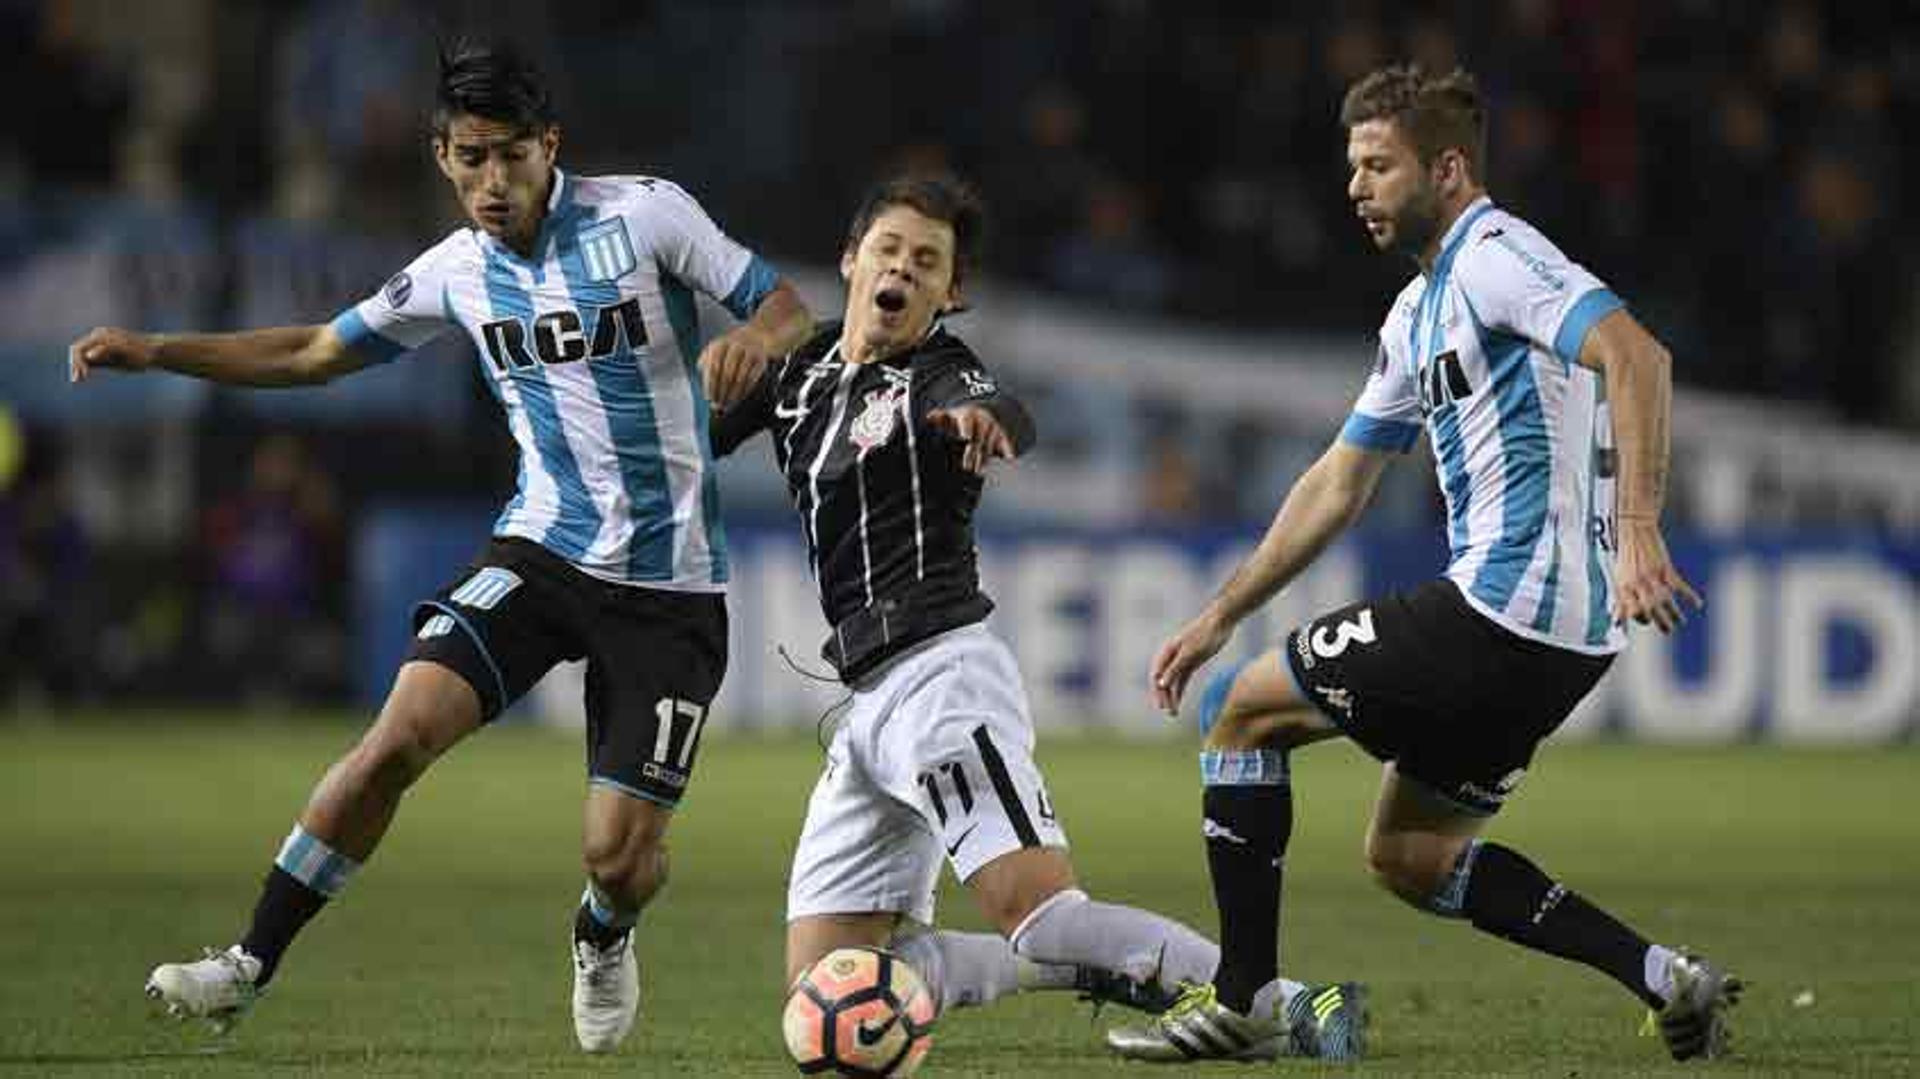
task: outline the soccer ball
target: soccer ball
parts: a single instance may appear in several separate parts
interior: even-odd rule
[[[930,1046],[936,1006],[919,974],[890,952],[870,947],[848,947],[833,951],[812,965],[794,984],[784,1009],[783,1026],[787,1047],[802,1073],[865,1077],[909,1076],[919,1067]]]

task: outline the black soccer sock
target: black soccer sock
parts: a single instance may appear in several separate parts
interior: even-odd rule
[[[255,985],[264,988],[274,975],[281,957],[294,938],[314,915],[328,902],[328,896],[303,883],[276,864],[269,871],[264,881],[248,932],[241,942],[241,949],[262,963]]]
[[[583,901],[577,909],[574,925],[574,939],[588,941],[597,949],[604,950],[621,940],[632,929],[631,925],[618,926],[606,924],[594,916],[589,903]]]
[[[1465,883],[1461,909],[1476,928],[1531,949],[1585,964],[1613,977],[1650,1006],[1658,1009],[1664,1002],[1646,986],[1644,962],[1649,943],[1618,920],[1553,880],[1523,855],[1494,843],[1479,843]]]
[[[597,949],[604,950],[618,942],[631,931],[637,920],[638,912],[622,912],[615,909],[598,891],[595,885],[588,883],[576,912],[574,931],[574,939],[588,941]]]
[[[1255,993],[1277,976],[1279,915],[1284,854],[1292,828],[1292,799],[1285,755],[1272,750],[1202,752],[1204,833],[1208,863],[1219,919],[1220,964],[1214,980],[1219,1002],[1242,1014],[1249,1013]]]

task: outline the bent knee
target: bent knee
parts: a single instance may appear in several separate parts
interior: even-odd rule
[[[1199,720],[1206,748],[1227,750],[1265,748],[1289,749],[1325,736],[1325,721],[1301,698],[1284,666],[1285,658],[1270,650],[1242,663],[1226,666],[1215,672],[1202,693]]]
[[[402,713],[386,712],[349,755],[349,762],[363,781],[383,788],[404,789],[421,777],[444,750],[444,745],[431,734],[432,722],[424,717]]]
[[[1432,841],[1430,837],[1415,839],[1383,836],[1369,836],[1365,852],[1366,864],[1376,883],[1409,903],[1424,907],[1448,882],[1458,850],[1447,844]]]
[[[637,825],[624,828],[591,828],[582,836],[582,864],[587,873],[598,885],[617,891],[635,889],[649,894],[663,884],[667,875],[668,863],[663,827]]]

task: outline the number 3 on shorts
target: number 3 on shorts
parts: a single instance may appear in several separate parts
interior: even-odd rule
[[[707,713],[706,706],[690,701],[663,698],[656,703],[657,729],[652,759],[655,763],[684,771],[690,766]],[[690,721],[684,724],[679,721],[683,718]]]
[[[1377,640],[1370,608],[1361,608],[1352,619],[1340,621],[1330,632],[1325,624],[1314,628],[1309,637],[1309,642],[1313,652],[1321,658],[1329,659],[1339,656],[1353,643],[1372,644]]]

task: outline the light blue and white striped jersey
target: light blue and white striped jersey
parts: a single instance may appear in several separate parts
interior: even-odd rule
[[[1404,288],[1381,328],[1378,360],[1340,437],[1360,447],[1406,453],[1426,427],[1446,503],[1451,556],[1447,573],[1474,609],[1517,634],[1580,652],[1603,655],[1623,648],[1626,636],[1611,617],[1614,546],[1614,460],[1611,424],[1601,376],[1575,362],[1593,324],[1623,305],[1595,276],[1570,260],[1534,228],[1482,197],[1449,228],[1431,269]]]
[[[685,191],[664,180],[639,177],[572,177],[557,171],[533,258],[523,258],[479,229],[461,228],[416,259],[375,294],[342,313],[331,325],[349,345],[384,362],[457,326],[473,340],[483,376],[499,402],[519,449],[518,491],[494,524],[494,534],[533,540],[591,575],[616,582],[687,591],[723,591],[728,571],[708,430],[709,410],[695,363],[702,346],[693,292],[698,289],[746,319],[778,281],[773,268],[725,235]]]

